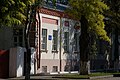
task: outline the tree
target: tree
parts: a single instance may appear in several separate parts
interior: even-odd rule
[[[37,12],[38,16],[40,16],[39,14],[39,9],[45,4],[44,0],[0,0],[0,15],[1,13],[0,18],[0,26],[10,26],[19,25],[21,24],[25,26],[24,29],[24,38],[25,42],[26,54],[25,63],[26,61],[25,69],[26,67],[25,72],[25,78],[26,80],[30,80],[30,67],[31,55],[31,51],[29,41],[30,30],[31,24],[36,22],[35,16]],[[55,5],[56,0],[52,0],[53,4]],[[39,26],[40,24],[40,17],[39,18]],[[46,0],[48,1],[50,0]]]
[[[100,0],[69,0],[69,4],[70,8],[66,11],[70,14],[69,15],[78,20],[81,22],[81,29],[80,44],[79,43],[80,47],[80,74],[83,74],[84,75],[89,73],[88,67],[89,57],[89,45],[90,41],[89,43],[90,36],[89,38],[90,32],[92,32],[96,34],[100,37],[100,39],[106,40],[106,41],[110,42],[110,40],[108,36],[107,35],[106,31],[104,30],[105,26],[104,21],[103,22],[104,16],[103,17],[104,10],[105,10],[109,9],[107,5],[103,2]]]
[[[118,68],[116,69],[118,69],[119,59],[119,44],[118,37],[120,34],[120,0],[114,0],[116,1],[112,0],[105,0],[106,4],[110,7],[110,10],[106,11],[105,16],[109,19],[105,21],[108,22],[105,24],[109,25],[110,28],[111,26],[111,30],[108,28],[109,31],[111,31],[111,33],[115,35],[115,38],[113,40],[114,46],[113,44],[114,50],[114,62],[113,60],[114,64],[114,69]]]
[[[26,20],[26,13],[25,9],[26,9],[28,4],[31,4],[32,1],[30,0],[23,0],[25,1],[19,0],[0,0],[0,15],[1,13],[0,18],[0,25],[10,26],[14,24],[18,24],[16,25],[24,23],[22,22]]]
[[[25,59],[24,59],[26,63],[25,68],[26,68],[25,71],[25,78],[26,80],[30,79],[30,62],[31,52],[30,47],[28,41],[29,43],[28,33],[29,35],[29,28],[27,28],[31,26],[29,26],[30,24],[29,25],[30,21],[30,17],[28,17],[30,9],[30,6],[33,2],[33,0],[1,0],[0,3],[0,11],[1,9],[0,14],[1,14],[0,17],[0,26],[10,26],[21,25],[19,24],[25,25],[24,31],[25,31],[24,37],[25,41],[26,55],[25,53],[26,57]]]

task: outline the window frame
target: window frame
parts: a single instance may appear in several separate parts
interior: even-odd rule
[[[58,52],[58,30],[53,30],[53,34],[52,47],[52,52],[56,52],[54,51]],[[55,47],[56,47],[56,48],[55,49]]]
[[[76,54],[80,53],[78,47],[79,47],[78,43],[79,45],[79,39],[78,34],[79,36],[79,31],[77,30],[75,30],[74,35],[74,43],[73,52]]]
[[[77,50],[78,44],[77,46],[78,42],[78,36],[77,38],[78,33],[76,31],[74,34],[74,52],[78,52],[78,48]]]
[[[24,46],[23,43],[23,39],[24,39],[23,35],[24,33],[23,28],[18,28],[20,29],[13,28],[13,42],[15,44],[13,44],[15,48],[15,46],[19,46],[23,47]],[[15,40],[15,38],[16,38],[16,39]],[[21,40],[21,38],[22,38],[22,39]]]
[[[69,32],[64,32],[64,53],[68,53],[69,51]]]
[[[43,73],[47,73],[47,66],[42,66],[42,71]]]
[[[52,72],[58,72],[58,66],[53,66],[52,68]]]
[[[47,51],[47,29],[43,28],[42,29],[42,34],[41,47],[42,51]],[[43,30],[46,31],[44,37],[43,34]],[[46,48],[43,48],[43,44],[45,47]],[[42,39],[45,38],[45,40]],[[44,40],[44,44],[43,42]]]

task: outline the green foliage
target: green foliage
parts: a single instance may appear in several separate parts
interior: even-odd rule
[[[26,20],[27,10],[28,5],[32,5],[32,7],[35,7],[31,9],[36,9],[34,8],[39,6],[40,7],[44,5],[44,3],[45,5],[44,0],[0,0],[0,15],[1,13],[0,18],[0,25],[10,26],[16,24],[16,25],[23,24],[24,24]],[[52,0],[52,1],[55,6],[56,1],[57,0]]]
[[[105,16],[109,18],[109,21],[108,19],[106,24],[109,25],[111,26],[109,27],[116,28],[117,27],[120,31],[120,0],[114,0],[116,1],[112,0],[104,0],[107,5],[108,5],[110,9],[105,12]]]
[[[98,50],[97,51],[96,41],[94,41],[92,45],[91,43],[90,50],[90,59],[95,59],[96,55],[96,54]]]
[[[28,4],[32,4],[32,1],[30,0],[0,0],[0,11],[1,9],[0,14],[1,14],[0,17],[0,25],[10,26],[14,24],[19,24],[23,23],[26,19],[26,9]]]
[[[76,19],[80,20],[82,15],[84,15],[88,21],[89,27],[88,33],[89,31],[93,31],[95,33],[102,39],[110,42],[110,40],[108,36],[107,35],[106,31],[104,30],[105,26],[104,21],[103,22],[104,17],[103,15],[104,11],[109,9],[109,8],[105,3],[100,0],[70,0],[69,3],[70,8],[66,11],[71,14],[69,14],[69,15]]]

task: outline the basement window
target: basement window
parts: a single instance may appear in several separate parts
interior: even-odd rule
[[[42,71],[43,73],[47,73],[47,66],[42,66]]]
[[[58,71],[58,66],[53,66],[53,70],[51,71],[56,72]]]

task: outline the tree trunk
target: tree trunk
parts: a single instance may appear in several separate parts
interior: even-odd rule
[[[115,37],[114,41],[115,45],[114,48],[115,46],[114,55],[114,67],[115,71],[118,71],[119,59],[119,50],[118,52],[119,48],[118,35],[118,28],[116,26],[115,31]]]
[[[81,18],[81,30],[80,41],[80,45],[79,43],[80,47],[80,73],[81,75],[85,75],[89,74],[90,71],[89,68],[90,70],[89,65],[89,57],[88,59],[89,51],[89,38],[88,27],[88,23],[87,19],[83,16]]]
[[[27,13],[27,17],[25,26],[24,31],[24,38],[26,51],[25,56],[26,54],[26,58],[24,59],[26,63],[25,68],[25,80],[30,80],[30,74],[31,66],[30,68],[31,64],[30,66],[31,60],[31,51],[29,43],[29,34],[30,24],[28,14],[29,16],[30,6],[28,6]]]
[[[80,74],[82,75],[86,75],[90,74],[90,61],[82,61],[81,59],[80,64]]]

